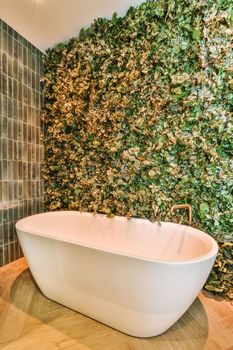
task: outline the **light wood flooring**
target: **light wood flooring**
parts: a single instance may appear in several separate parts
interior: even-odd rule
[[[27,264],[23,258],[0,269],[0,349],[9,350],[208,350],[233,350],[233,308],[232,304],[221,299],[215,298],[210,294],[201,293],[187,312],[175,325],[162,335],[153,338],[141,339],[128,336],[106,326],[56,303],[44,297],[35,285],[30,274]]]

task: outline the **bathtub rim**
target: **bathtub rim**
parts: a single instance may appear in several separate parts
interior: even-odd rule
[[[190,228],[194,230],[199,232],[203,237],[210,242],[211,246],[210,251],[206,254],[191,259],[177,260],[173,260],[153,259],[148,257],[122,252],[118,250],[111,249],[107,250],[96,245],[89,244],[76,240],[69,239],[69,241],[63,237],[59,236],[52,236],[44,232],[28,230],[23,228],[23,221],[32,217],[47,214],[60,214],[70,212],[83,214],[94,215],[105,217],[107,216],[104,214],[88,212],[83,212],[71,210],[62,210],[60,211],[44,212],[31,215],[25,217],[17,221],[15,225],[17,232],[27,233],[36,236],[47,238],[56,241],[63,242],[80,246],[100,251],[107,253],[118,255],[141,260],[154,263],[162,264],[183,265],[201,262],[206,261],[212,258],[216,257],[219,249],[218,245],[215,239],[211,236],[205,232],[187,225],[179,224],[171,222],[165,222],[161,221],[161,225],[166,224],[185,227]],[[122,216],[115,216],[115,217],[123,220],[128,218]],[[136,218],[131,219],[138,220],[142,220],[149,221],[148,219]]]

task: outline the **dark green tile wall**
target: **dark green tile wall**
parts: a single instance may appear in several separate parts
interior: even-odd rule
[[[15,222],[21,218],[35,213],[43,211],[43,181],[41,180],[40,167],[43,155],[43,147],[40,140],[42,129],[40,123],[40,118],[42,102],[42,97],[40,85],[40,79],[43,73],[42,53],[34,46],[4,22],[0,18],[0,266],[4,265],[17,259],[22,256],[15,229]]]

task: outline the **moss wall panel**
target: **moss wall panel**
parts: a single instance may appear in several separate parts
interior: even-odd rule
[[[171,205],[187,202],[193,206],[194,225],[214,235],[228,240],[232,238],[233,224],[232,214],[233,200],[232,191],[233,185],[232,156],[233,134],[232,122],[233,92],[233,49],[232,33],[233,13],[231,0],[205,1],[188,1],[161,0],[147,2],[136,8],[131,8],[123,19],[114,14],[111,20],[97,19],[90,28],[81,31],[79,37],[48,51],[45,60],[45,151],[44,176],[46,180],[46,204],[49,211],[63,208],[104,213],[110,216],[114,214],[148,218],[152,220],[186,220],[185,212],[170,214]]]

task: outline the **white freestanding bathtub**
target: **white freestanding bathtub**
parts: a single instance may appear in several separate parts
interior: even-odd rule
[[[157,335],[165,331],[177,321],[192,303],[203,286],[213,265],[218,249],[216,241],[205,233],[196,229],[187,226],[165,222],[160,224],[141,219],[128,219],[121,217],[111,219],[99,214],[81,213],[73,211],[61,211],[38,214],[23,219],[17,222],[16,226],[21,246],[35,280],[44,295],[53,300],[125,333],[139,337],[149,337]]]

